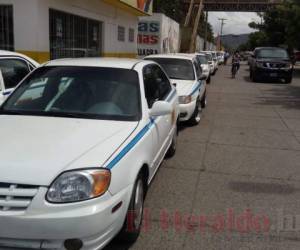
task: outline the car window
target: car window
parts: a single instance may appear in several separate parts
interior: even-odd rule
[[[197,58],[200,64],[208,64],[208,61],[206,56],[202,55],[197,55]]]
[[[159,100],[160,95],[159,94],[159,89],[158,84],[155,73],[153,69],[152,65],[148,65],[144,67],[143,72],[143,76],[145,92],[145,95],[148,105],[149,108],[152,108],[153,104],[158,100]]]
[[[145,59],[157,62],[164,70],[168,75],[170,79],[187,80],[195,80],[195,76],[193,66],[191,60],[184,59],[168,58],[152,58],[150,57]]]
[[[145,96],[147,100],[148,104],[148,106],[150,109],[157,100],[164,100],[168,95],[172,89],[171,85],[168,79],[168,78],[160,67],[156,65],[148,65],[144,67],[143,73],[145,92]]]
[[[271,49],[265,49],[257,50],[256,55],[259,58],[278,58],[287,59],[289,58],[288,54],[286,50],[273,48]]]
[[[172,88],[167,76],[165,74],[158,65],[153,65],[152,68],[154,72],[154,76],[156,79],[158,85],[159,91],[159,100],[163,100],[167,97],[170,92]]]
[[[0,67],[2,74],[4,82],[5,87],[6,89],[13,88],[30,72],[27,62],[24,61],[19,59],[0,59]]]
[[[26,115],[56,116],[84,118],[107,120],[135,121],[139,120],[141,115],[140,102],[139,80],[137,71],[132,70],[112,68],[86,67],[59,66],[57,67],[41,67],[34,71],[12,94],[2,108],[2,112],[15,112]]]

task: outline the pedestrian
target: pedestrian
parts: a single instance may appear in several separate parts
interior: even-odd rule
[[[240,51],[235,51],[235,52],[232,58],[232,67],[231,69],[232,77],[235,78],[235,76],[238,72],[240,68],[240,64],[241,58],[239,52]]]
[[[227,62],[230,56],[231,55],[227,52],[229,51],[226,51],[224,57],[224,65],[227,65]]]

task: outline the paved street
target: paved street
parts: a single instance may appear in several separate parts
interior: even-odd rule
[[[105,250],[171,249],[237,250],[295,250],[300,249],[300,73],[296,73],[296,77],[291,85],[266,83],[253,83],[249,81],[248,67],[244,65],[236,80],[231,79],[229,66],[222,66],[208,87],[208,106],[198,127],[185,127],[181,129],[177,154],[174,158],[166,160],[162,165],[151,186],[146,201],[146,208],[143,232],[136,244],[132,246],[125,246],[113,241]]]

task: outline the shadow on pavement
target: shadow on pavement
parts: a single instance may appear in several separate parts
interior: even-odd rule
[[[130,244],[118,241],[119,240],[114,239],[111,243],[108,243],[110,244],[106,246],[103,250],[126,250],[130,249],[131,246],[132,248],[132,244]]]
[[[258,104],[276,106],[281,106],[282,108],[289,109],[295,109],[300,110],[300,68],[296,68],[294,74],[293,83],[291,84],[277,84],[273,82],[269,89],[262,89],[264,96],[260,98],[262,99],[261,100]],[[249,77],[245,77],[245,80],[248,81],[250,80]],[[262,83],[255,83],[258,84],[264,84]]]

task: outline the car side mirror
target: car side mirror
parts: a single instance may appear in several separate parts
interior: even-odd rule
[[[206,76],[202,74],[198,79],[200,81],[206,80]]]
[[[168,102],[164,101],[158,101],[154,103],[151,110],[150,109],[149,115],[152,117],[157,117],[167,115],[172,113],[173,109],[172,105]]]

